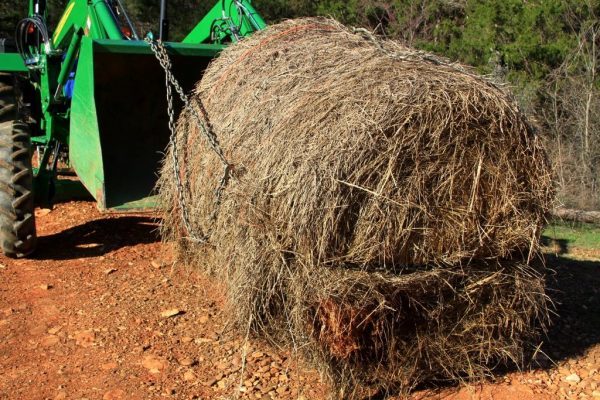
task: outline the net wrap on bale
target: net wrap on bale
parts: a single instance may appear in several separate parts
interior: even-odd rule
[[[352,31],[329,19],[302,19],[283,22],[227,48],[208,68],[191,98],[199,114],[204,106],[230,167],[230,177],[218,203],[214,197],[223,173],[223,165],[204,139],[189,109],[183,112],[177,124],[178,166],[174,172],[172,148],[168,149],[158,186],[165,213],[162,230],[166,239],[179,241],[180,256],[216,275],[226,283],[234,321],[254,334],[299,351],[350,396],[360,388],[407,390],[426,380],[482,376],[494,362],[522,362],[524,348],[547,319],[547,305],[537,243],[553,193],[548,161],[538,138],[509,94],[501,87],[454,63],[357,31]],[[182,220],[180,195],[184,200],[192,232],[187,230]],[[210,234],[209,243],[197,244],[188,237]],[[185,184],[177,188],[175,172]]]

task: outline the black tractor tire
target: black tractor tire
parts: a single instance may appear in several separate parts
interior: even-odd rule
[[[32,167],[31,160],[31,149],[30,128],[28,124],[22,120],[20,93],[17,86],[17,77],[13,74],[0,72],[0,248],[6,256],[14,258],[24,257],[31,254],[35,250],[37,240],[35,223]]]

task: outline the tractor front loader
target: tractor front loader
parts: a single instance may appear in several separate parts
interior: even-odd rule
[[[155,200],[152,194],[160,161],[170,136],[167,107],[165,72],[154,56],[151,33],[143,40],[137,33],[120,0],[70,0],[56,26],[51,28],[46,23],[46,0],[29,0],[29,15],[17,24],[15,38],[0,39],[0,246],[6,256],[21,257],[32,254],[36,245],[34,205],[50,205],[56,195],[67,196],[73,181],[57,179],[62,170],[73,171],[101,209],[140,210],[155,207]],[[220,0],[181,42],[169,42],[166,0],[161,0],[160,32],[156,42],[169,53],[171,71],[179,80],[184,90],[189,91],[200,78],[208,64],[226,45],[265,27],[265,22],[247,0]]]

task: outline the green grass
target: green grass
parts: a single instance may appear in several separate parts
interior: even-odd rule
[[[590,224],[559,222],[553,222],[547,226],[542,235],[546,238],[546,241],[552,241],[564,243],[567,247],[574,247],[588,249],[600,249],[600,226]]]

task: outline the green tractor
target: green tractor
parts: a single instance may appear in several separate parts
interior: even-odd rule
[[[176,76],[184,91],[189,91],[200,78],[208,64],[226,45],[265,27],[265,22],[247,0],[223,0],[218,2],[181,42],[168,42],[167,0],[161,0],[160,31],[156,42],[149,33],[144,40],[137,33],[120,0],[70,0],[53,30],[46,23],[46,0],[29,0],[29,15],[17,24],[15,39],[0,39],[0,246],[4,254],[11,257],[23,257],[33,253],[36,245],[34,205],[48,205],[60,194],[62,198],[74,191],[74,180],[59,179],[63,171],[74,172],[87,191],[96,201],[101,210],[138,211],[156,206],[153,190],[161,157],[169,141],[173,114],[166,93],[169,82],[164,76]],[[155,52],[163,54],[161,64],[155,57]]]

